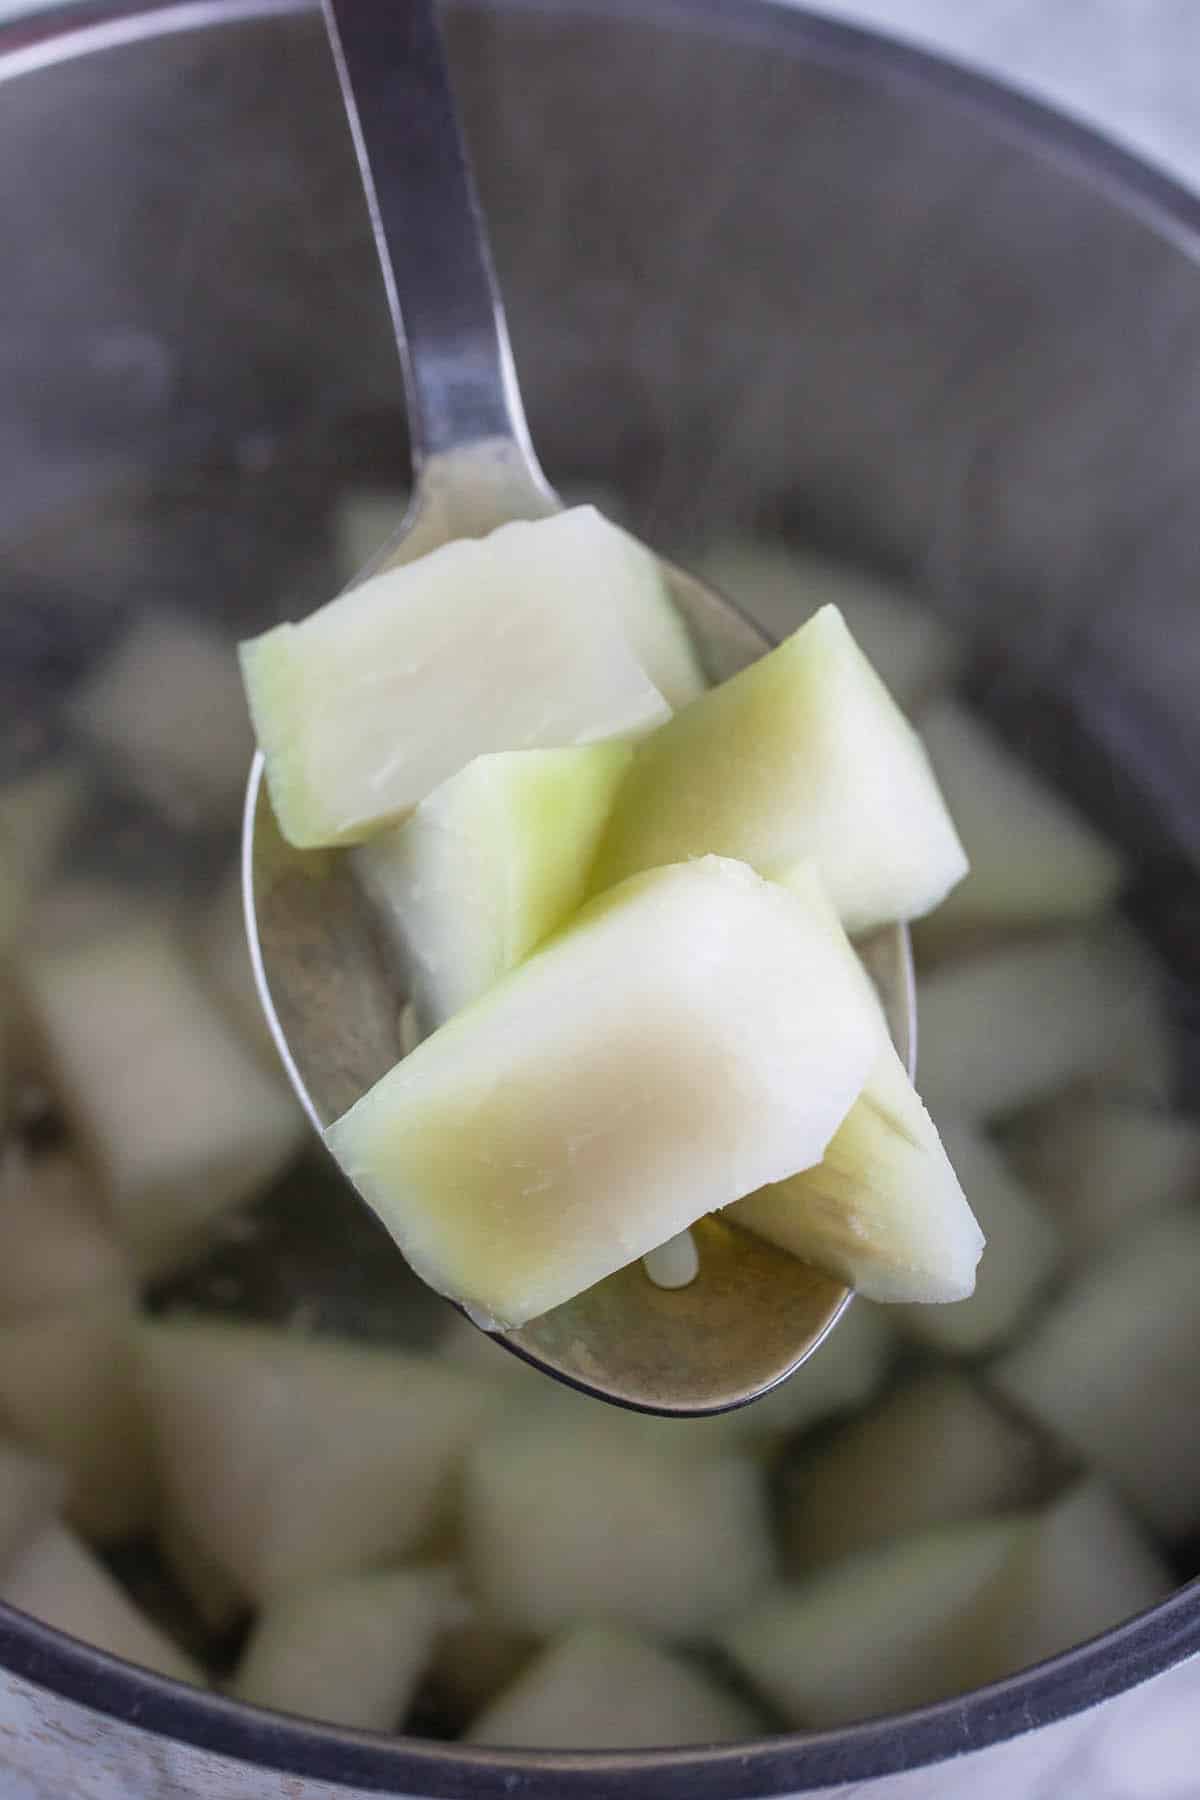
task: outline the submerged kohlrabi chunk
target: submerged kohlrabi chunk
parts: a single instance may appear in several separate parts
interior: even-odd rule
[[[624,1750],[718,1743],[762,1735],[763,1721],[750,1705],[718,1685],[707,1671],[628,1632],[608,1626],[582,1626],[558,1638],[471,1723],[467,1741],[497,1748]]]
[[[951,628],[904,589],[845,562],[783,545],[733,538],[711,547],[695,565],[698,575],[713,584],[776,637],[786,637],[822,606],[832,603],[839,608],[855,638],[899,705],[908,711],[954,679],[962,659],[962,648]]]
[[[405,814],[475,757],[488,752],[567,746],[645,732],[669,717],[670,708],[632,646],[623,619],[629,584],[659,580],[654,559],[589,509],[505,526],[484,539],[453,542],[408,565],[387,570],[296,624],[284,624],[242,646],[242,668],[275,811],[285,836],[300,847],[361,841]]]
[[[326,1134],[334,1154],[425,1281],[491,1319],[513,1326],[544,1313],[712,1211],[763,1184],[818,1161],[866,1078],[880,1035],[878,1007],[832,937],[823,911],[728,859],[709,857],[642,875],[592,903],[571,926],[397,1065]]]
[[[185,1544],[224,1567],[248,1598],[261,1600],[328,1577],[389,1563],[416,1550],[435,1532],[453,1496],[456,1474],[489,1400],[483,1385],[426,1357],[285,1331],[181,1318],[148,1325],[142,1332],[142,1370],[166,1504],[179,1520]]]
[[[398,1730],[420,1679],[431,1660],[438,1632],[460,1614],[452,1570],[432,1567],[382,1570],[345,1575],[294,1590],[269,1603],[259,1614],[230,1689],[236,1698],[251,1704],[343,1726],[384,1732]]]
[[[470,1453],[465,1481],[464,1526],[467,1569],[471,1586],[490,1618],[513,1630],[544,1637],[570,1625],[607,1619],[666,1638],[703,1639],[735,1608],[770,1581],[774,1566],[765,1477],[756,1460],[734,1451],[692,1458],[552,1410],[503,1420]]]
[[[239,680],[235,644],[223,633],[189,615],[160,607],[139,617],[109,655],[92,670],[68,702],[68,719],[89,746],[99,750],[127,784],[147,797],[180,824],[205,826],[231,824],[238,818],[253,751],[253,737]]]
[[[564,749],[519,751],[479,757],[431,794],[407,821],[378,835],[354,853],[356,870],[374,901],[397,952],[424,1028],[433,1029],[484,993],[572,914],[584,899],[590,869],[618,787],[633,755],[628,744],[605,743]]]
[[[203,1671],[139,1609],[105,1567],[68,1528],[52,1520],[0,1572],[0,1600],[75,1638],[118,1657],[183,1682],[205,1686]]]
[[[1196,1295],[1200,1288],[1200,1214],[1188,1208],[1154,1221],[1112,1246],[1107,1256],[1077,1275],[1033,1328],[990,1368],[989,1377],[1008,1401],[1038,1421],[1108,1478],[1143,1520],[1168,1540],[1200,1530],[1200,1356],[1197,1352]]]
[[[139,1389],[135,1316],[129,1295],[98,1292],[0,1326],[0,1427],[65,1470],[68,1484],[65,1513],[88,1536],[101,1541],[117,1540],[140,1530],[150,1519],[154,1487],[150,1439]]]
[[[813,859],[847,930],[859,933],[891,920],[915,918],[937,905],[967,870],[964,856],[921,743],[854,641],[836,606],[826,606],[784,644],[695,702],[640,745],[616,806],[593,879],[597,890],[643,869],[711,853],[741,859],[769,877],[805,858]]]
[[[931,1703],[967,1689],[972,1683],[972,1670],[963,1653],[972,1640],[974,1614],[1013,1554],[1029,1540],[1032,1525],[1025,1514],[945,1525],[850,1555],[791,1585],[776,1588],[751,1605],[721,1633],[722,1644],[745,1675],[794,1729],[827,1728]]]
[[[1115,896],[1124,871],[1117,853],[1079,814],[957,703],[945,698],[920,714],[918,727],[970,862],[970,873],[920,929],[922,941],[938,940],[969,927],[1015,927],[1081,919],[1101,913]]]
[[[968,1377],[948,1370],[922,1373],[891,1391],[869,1410],[801,1451],[787,1465],[782,1512],[786,1565],[792,1573],[803,1571],[875,1545],[944,1524],[1023,1506],[1037,1498],[1047,1458],[1034,1431],[1010,1415]]]
[[[162,922],[135,917],[113,931],[29,957],[22,972],[28,1007],[44,1057],[48,1079],[96,1168],[100,1198],[140,1272],[160,1274],[191,1254],[219,1214],[254,1194],[287,1164],[304,1139],[304,1120],[282,1077],[265,1069],[209,998],[176,937]]]

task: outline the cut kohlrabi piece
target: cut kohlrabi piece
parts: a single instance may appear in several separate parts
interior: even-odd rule
[[[158,607],[139,618],[113,651],[87,677],[68,702],[68,718],[87,745],[98,748],[124,780],[179,823],[202,826],[233,824],[239,817],[254,744],[238,673],[235,643],[207,623]]]
[[[826,606],[784,644],[695,702],[640,745],[618,799],[592,880],[598,890],[643,869],[710,853],[739,858],[769,877],[806,858],[814,860],[846,930],[859,933],[891,920],[916,918],[938,904],[966,871],[966,861],[920,741],[857,646],[836,607]]]
[[[1095,1255],[1120,1235],[1200,1193],[1200,1128],[1193,1121],[1120,1100],[1104,1100],[1086,1093],[1066,1096],[1022,1119],[1005,1138],[1005,1151],[1039,1197],[1043,1197],[1060,1225],[1075,1261]]]
[[[818,1161],[864,1081],[880,1035],[878,1007],[830,934],[823,910],[726,859],[708,857],[638,876],[592,903],[573,924],[390,1071],[326,1135],[329,1147],[424,1280],[489,1319],[513,1326],[544,1313],[719,1207],[763,1184]]]
[[[1025,1506],[1037,1498],[1046,1460],[1034,1431],[1004,1411],[966,1376],[948,1371],[922,1373],[884,1397],[874,1408],[800,1454],[787,1469],[782,1511],[784,1555],[789,1572],[797,1573],[884,1542],[944,1524]]]
[[[922,712],[917,724],[971,865],[969,874],[919,929],[921,943],[939,942],[967,928],[1029,926],[1082,919],[1100,914],[1113,899],[1124,875],[1119,855],[1077,812],[953,700],[944,698]]]
[[[720,1641],[743,1673],[795,1729],[828,1728],[928,1704],[965,1690],[973,1680],[963,1652],[971,1640],[973,1608],[1031,1531],[1029,1519],[1020,1515],[950,1524],[848,1556],[791,1585],[777,1588],[749,1606],[720,1633]]]
[[[818,1164],[750,1195],[726,1210],[730,1220],[847,1282],[863,1296],[876,1301],[926,1304],[964,1301],[974,1290],[985,1238],[931,1118],[916,1093],[893,1046],[882,1043],[864,1087]]]
[[[140,1610],[86,1546],[66,1527],[52,1521],[13,1559],[0,1569],[0,1599],[58,1630],[120,1658],[176,1680],[199,1686],[206,1686],[203,1672],[169,1637]]]
[[[707,1671],[626,1631],[603,1625],[584,1625],[563,1635],[541,1653],[471,1724],[466,1741],[492,1747],[576,1750],[619,1750],[721,1743],[762,1735],[765,1721],[749,1704],[720,1687]]]
[[[69,1483],[66,1471],[41,1455],[12,1440],[0,1438],[0,1571],[6,1566],[17,1552],[62,1508],[67,1496]]]
[[[863,651],[899,705],[907,711],[954,679],[962,660],[961,646],[950,628],[896,585],[881,580],[851,565],[811,553],[745,539],[732,539],[709,548],[695,569],[777,638],[786,637],[825,604],[836,604]]]
[[[876,996],[837,919],[811,864],[787,871],[786,882],[824,921],[833,947],[875,1011],[876,1053],[865,1085],[818,1164],[749,1196],[726,1211],[731,1220],[848,1282],[864,1296],[879,1301],[945,1302],[961,1300],[972,1292],[984,1239],[934,1126],[888,1037]]]
[[[998,1391],[1107,1476],[1146,1523],[1169,1540],[1200,1528],[1200,1358],[1197,1354],[1196,1297],[1200,1282],[1200,1212],[1185,1210],[1148,1223],[1144,1230],[1113,1245],[1107,1256],[1079,1274],[1034,1328],[988,1370]]]
[[[527,750],[479,757],[428,796],[405,822],[382,833],[354,852],[355,867],[385,924],[424,1027],[429,1031],[478,998],[580,907],[586,892],[589,872],[619,784],[632,759],[632,747],[619,742],[552,750]]]
[[[468,1462],[464,1510],[467,1565],[473,1591],[490,1616],[510,1628],[542,1636],[574,1624],[599,1620],[620,1622],[659,1636],[689,1639],[707,1636],[721,1619],[771,1578],[773,1559],[763,1474],[752,1458],[733,1453],[697,1459],[658,1451],[612,1430],[601,1432],[553,1412],[502,1422],[474,1449]]]
[[[73,762],[50,762],[0,788],[0,946],[7,950],[25,925],[70,831],[82,813],[87,787],[81,770]]]
[[[1097,1636],[1167,1598],[1174,1585],[1170,1572],[1137,1523],[1101,1481],[1091,1477],[1073,1485],[1063,1496],[1032,1518],[1032,1529],[1017,1545],[978,1607],[963,1655],[974,1686],[1001,1679]]]
[[[143,1372],[165,1498],[191,1543],[228,1570],[248,1597],[260,1600],[336,1575],[387,1564],[418,1549],[432,1537],[452,1503],[460,1465],[490,1400],[486,1386],[427,1357],[270,1329],[180,1318],[143,1328]]]
[[[131,1279],[128,1257],[99,1215],[93,1180],[75,1157],[58,1149],[35,1155],[11,1145],[0,1160],[0,1324],[110,1291],[119,1297],[129,1290]]]
[[[68,1477],[67,1515],[86,1536],[106,1542],[130,1535],[149,1522],[153,1498],[153,1474],[149,1437],[139,1389],[136,1346],[137,1326],[129,1296],[77,1296],[67,1305],[0,1326],[0,1424],[19,1440],[62,1468]]]
[[[1109,927],[1064,931],[953,960],[918,982],[921,1091],[935,1116],[987,1122],[1049,1097],[1082,1077],[1116,1088],[1157,1097],[1170,1083],[1171,1048],[1158,971],[1145,948],[1126,930]]]
[[[261,1610],[229,1688],[234,1697],[250,1704],[351,1728],[387,1732],[399,1729],[417,1686],[431,1660],[437,1634],[459,1611],[452,1570],[433,1567],[376,1571],[346,1575],[298,1589],[273,1600]]]
[[[386,571],[323,607],[300,624],[285,624],[242,646],[242,669],[276,814],[285,837],[300,847],[359,842],[405,814],[476,756],[489,752],[566,746],[645,732],[669,717],[670,708],[637,657],[623,627],[623,590],[633,582],[659,581],[655,560],[597,514],[588,511],[505,525],[485,539],[453,542],[408,565]]]
[[[1055,1219],[1011,1169],[1001,1152],[980,1131],[943,1119],[943,1140],[987,1240],[987,1250],[980,1262],[974,1292],[957,1307],[903,1306],[894,1321],[903,1332],[950,1355],[970,1355],[994,1348],[1013,1333],[1056,1274],[1062,1258],[1062,1235]]]
[[[162,1274],[194,1251],[218,1215],[251,1196],[281,1171],[301,1147],[307,1127],[290,1091],[242,1042],[208,995],[174,936],[157,921],[141,920],[112,934],[29,958],[22,973],[31,1018],[44,1051],[49,1081],[97,1167],[102,1198],[141,1272]]]

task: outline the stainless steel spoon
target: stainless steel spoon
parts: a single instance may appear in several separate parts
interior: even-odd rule
[[[414,500],[396,538],[361,576],[416,558],[452,539],[482,534],[507,521],[545,516],[560,504],[538,465],[524,419],[504,316],[455,108],[432,0],[326,0],[326,16],[370,209],[403,365],[413,454]],[[844,1285],[714,1216],[694,1226],[700,1273],[684,1288],[658,1287],[636,1262],[545,1316],[500,1337],[507,1348],[564,1382],[624,1406],[665,1414],[704,1414],[740,1406],[781,1382],[820,1344],[850,1300]],[[401,1002],[365,902],[338,852],[298,852],[281,839],[267,795],[260,754],[251,771],[245,814],[243,872],[250,951],[265,1012],[296,1092],[318,1132],[337,1118],[399,1059]],[[768,648],[765,636],[721,596],[673,567],[663,567],[712,680],[724,679]],[[882,994],[894,1040],[911,1065],[916,1040],[909,934],[898,926],[878,934],[862,951]]]

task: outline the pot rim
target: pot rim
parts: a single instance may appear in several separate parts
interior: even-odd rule
[[[289,1775],[386,1794],[426,1795],[431,1800],[610,1800],[617,1784],[667,1800],[763,1800],[880,1778],[980,1749],[1061,1720],[1127,1690],[1200,1651],[1200,1582],[1196,1580],[1144,1615],[1030,1670],[921,1710],[817,1733],[783,1734],[721,1747],[627,1753],[504,1751],[342,1729],[259,1709],[127,1664],[0,1602],[0,1668],[88,1709],[204,1751]],[[993,131],[1057,164],[1200,263],[1200,198],[1167,174],[1098,131],[1007,84],[915,46],[775,0],[555,0],[556,12],[676,24],[707,35],[780,45],[893,91],[923,91],[940,103],[982,114]],[[0,84],[92,53],[204,28],[317,12],[318,0],[71,0],[0,24]],[[544,0],[491,0],[512,11],[545,11]]]

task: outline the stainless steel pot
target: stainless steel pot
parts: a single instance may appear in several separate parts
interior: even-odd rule
[[[451,39],[537,442],[553,480],[618,486],[641,533],[678,552],[731,525],[790,531],[908,578],[971,635],[977,700],[1002,716],[1141,860],[1140,912],[1187,988],[1197,990],[1195,865],[1200,848],[1200,540],[1193,525],[1200,431],[1200,205],[1159,175],[1039,107],[927,57],[762,0],[520,0],[493,10],[455,9]],[[0,666],[5,754],[27,735],[129,603],[161,593],[243,627],[326,597],[330,557],[324,510],[339,479],[395,480],[404,460],[398,369],[320,22],[300,0],[165,0],[165,4],[76,6],[0,29]],[[705,1800],[827,1791],[935,1796],[979,1784],[955,1759],[1091,1707],[1200,1650],[1200,1593],[1194,1585],[1144,1619],[1003,1685],[903,1718],[710,1753],[562,1757],[480,1753],[423,1741],[377,1739],[276,1718],[142,1674],[0,1608],[0,1761],[5,1795],[198,1797],[355,1795],[567,1797],[623,1793]],[[1041,1761],[1006,1751],[1006,1794]]]

